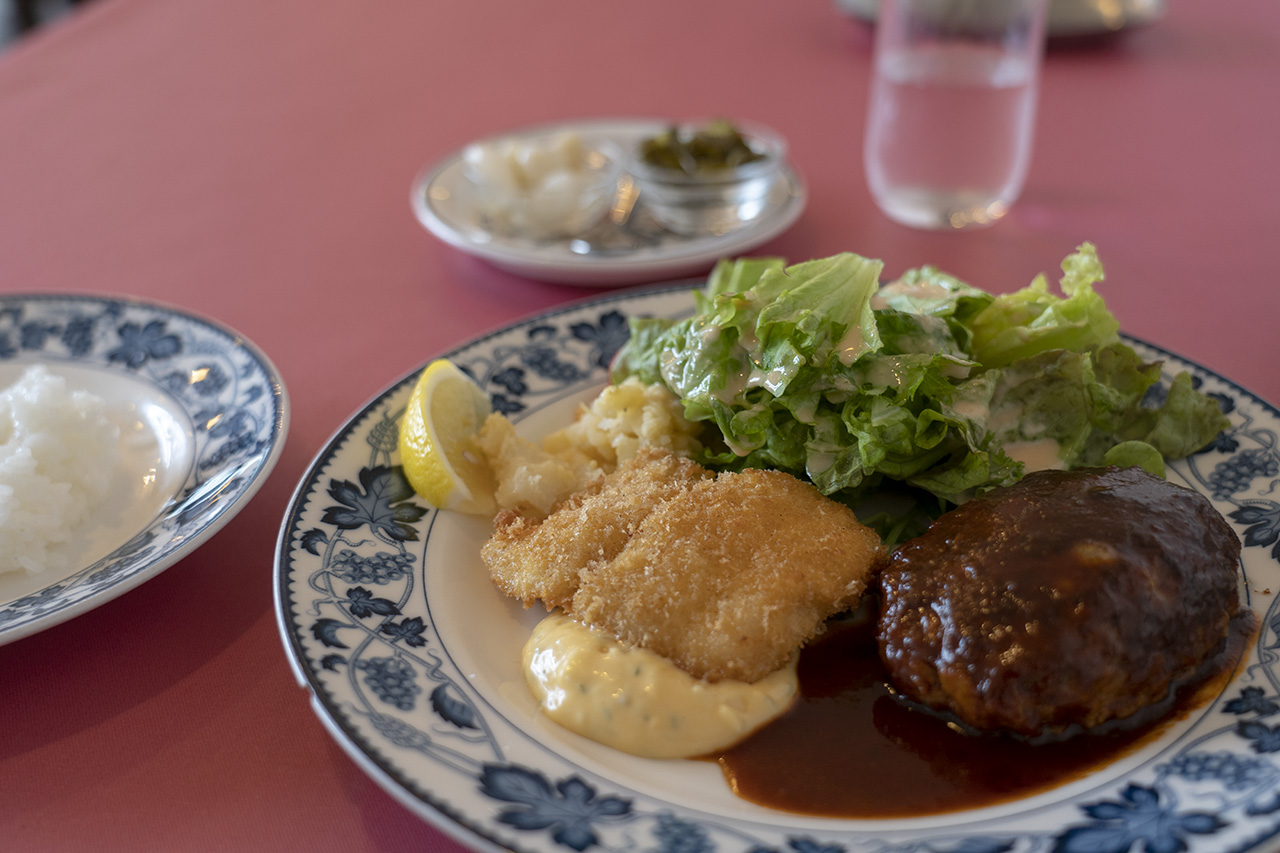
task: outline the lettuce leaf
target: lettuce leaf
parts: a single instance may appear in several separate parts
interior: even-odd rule
[[[926,313],[911,313],[887,307],[872,308],[882,263],[848,253],[785,267],[775,261],[720,263],[698,298],[698,313],[682,322],[634,321],[632,338],[614,362],[614,382],[633,375],[645,381],[660,380],[681,398],[687,418],[713,423],[717,434],[701,461],[721,469],[776,468],[807,478],[823,492],[851,500],[870,494],[885,477],[903,482],[945,464],[948,496],[1012,481],[1017,472],[1007,461],[985,466],[961,461],[971,452],[990,453],[990,434],[963,418],[942,413],[943,404],[975,366],[954,336],[959,327],[948,322],[962,305],[991,298],[960,283],[945,288],[948,304]],[[729,289],[746,283],[746,291]]]
[[[637,338],[622,349],[612,371],[616,382],[632,374],[650,382],[657,376],[682,399],[689,417],[696,420],[712,418],[718,405],[749,414],[738,421],[751,425],[750,411],[766,397],[782,397],[799,375],[829,370],[838,362],[848,363],[880,347],[878,328],[869,302],[878,284],[881,263],[847,253],[784,268],[771,260],[718,265],[707,290],[697,294],[698,312],[693,318],[664,327],[652,320],[632,328]],[[748,283],[746,291],[725,290],[728,285]],[[759,432],[755,426],[743,426],[749,434]],[[724,414],[716,420],[729,424],[731,419]],[[732,441],[740,438],[732,432],[725,437]]]
[[[1120,441],[1141,441],[1152,446],[1166,459],[1182,458],[1202,448],[1230,426],[1230,422],[1221,411],[1216,400],[1195,390],[1191,376],[1184,371],[1173,378],[1163,403],[1155,408],[1141,408],[1131,411],[1114,433]]]
[[[1093,287],[1104,275],[1094,247],[1086,242],[1062,262],[1061,295],[1051,294],[1043,274],[1018,292],[996,297],[926,265],[880,288],[881,263],[850,253],[789,265],[779,258],[722,260],[696,298],[696,314],[682,321],[633,319],[631,338],[614,361],[613,381],[633,377],[663,383],[682,400],[686,416],[709,426],[701,462],[717,469],[776,468],[810,480],[823,492],[854,505],[886,491],[925,490],[940,508],[1016,481],[1028,468],[1137,463],[1151,470],[1202,447],[1229,425],[1214,401],[1194,389],[1188,376],[1176,376],[1159,406],[1148,402],[1161,379],[1160,365],[1143,362],[1119,337],[1117,322]]]
[[[1093,284],[1103,279],[1103,271],[1092,244],[1084,243],[1062,262],[1063,277],[1059,280],[1064,296],[1050,294],[1044,274],[1037,276],[1027,287],[1013,293],[998,296],[968,323],[972,338],[971,351],[975,359],[987,367],[1001,367],[1052,349],[1086,351],[1118,341],[1119,323],[1093,288]]]
[[[941,319],[945,321],[958,345],[968,352],[971,348],[972,333],[969,328],[973,318],[993,302],[993,296],[931,266],[906,271],[900,278],[881,288],[873,301],[873,307],[892,309],[909,314]]]

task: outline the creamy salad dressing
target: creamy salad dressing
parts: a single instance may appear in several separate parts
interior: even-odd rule
[[[666,759],[697,757],[730,747],[788,709],[797,696],[798,684],[794,657],[790,665],[752,684],[729,680],[712,683],[696,679],[656,653],[623,644],[556,611],[537,625],[523,649],[523,667],[528,685],[546,715],[561,726],[610,747],[641,757]]]
[[[944,374],[949,378],[960,380],[968,378],[972,370],[973,363],[962,358],[950,355],[944,355],[943,359],[940,366]]]
[[[785,372],[780,368],[775,368],[766,372],[763,368],[755,365],[746,378],[746,388],[762,387],[776,396],[783,392],[788,378]]]
[[[898,389],[902,387],[905,374],[900,360],[889,357],[885,357],[872,362],[863,373],[863,382],[875,388],[889,388]]]
[[[1063,470],[1067,467],[1060,457],[1061,447],[1058,441],[1047,438],[1008,442],[1002,446],[1005,453],[1014,460],[1024,464],[1026,472],[1053,469]]]
[[[984,401],[972,399],[958,400],[953,402],[951,408],[957,414],[978,423],[985,423],[989,415],[988,404]]]
[[[836,456],[835,452],[821,451],[810,449],[808,454],[806,468],[808,473],[811,477],[817,474],[824,472],[829,469],[835,464]]]
[[[911,284],[900,279],[880,287],[878,291],[870,297],[870,305],[875,310],[883,310],[891,307],[889,299],[899,297],[916,302],[945,302],[951,295],[950,290],[939,282],[919,281]]]
[[[818,398],[814,396],[802,404],[795,407],[793,411],[794,416],[802,423],[811,423],[815,422],[817,415]]]
[[[1044,425],[1030,422],[1023,422],[1024,411],[1021,406],[1007,405],[998,408],[988,413],[988,427],[998,434],[1004,433],[1016,430],[1024,436],[1034,436],[1044,431]]]
[[[862,329],[857,323],[851,324],[840,341],[835,345],[840,363],[847,367],[853,364],[866,350],[866,344]]]

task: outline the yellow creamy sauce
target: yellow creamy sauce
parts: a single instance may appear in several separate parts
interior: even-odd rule
[[[798,692],[795,662],[753,684],[728,680],[712,683],[696,679],[664,658],[648,650],[625,645],[558,612],[550,615],[536,626],[523,651],[523,667],[528,685],[546,715],[566,729],[621,751],[647,758],[684,758],[700,756],[730,747],[789,708]]]

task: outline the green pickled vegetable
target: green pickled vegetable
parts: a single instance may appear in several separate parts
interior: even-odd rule
[[[640,154],[642,161],[652,166],[682,172],[689,175],[730,169],[764,158],[764,154],[753,149],[734,125],[727,120],[717,120],[691,132],[687,129],[673,127],[653,137],[644,140],[640,145]]]

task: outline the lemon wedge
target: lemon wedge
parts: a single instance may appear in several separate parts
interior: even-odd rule
[[[496,509],[493,476],[486,459],[475,441],[482,425],[492,410],[489,398],[476,383],[448,359],[437,359],[424,368],[417,381],[400,424],[398,447],[404,474],[417,493],[436,508],[475,514],[492,514]]]

